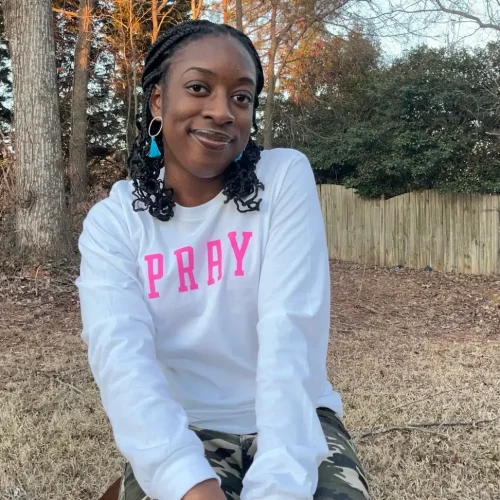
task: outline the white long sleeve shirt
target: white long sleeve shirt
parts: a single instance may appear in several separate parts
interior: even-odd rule
[[[176,206],[174,218],[163,223],[145,212],[134,212],[131,181],[116,182],[108,198],[95,205],[87,216],[79,243],[82,259],[80,276],[77,281],[80,294],[84,340],[88,345],[89,361],[120,451],[131,464],[138,483],[150,497],[161,500],[179,500],[198,483],[217,476],[205,458],[202,443],[188,425],[237,434],[258,433],[258,451],[243,483],[242,500],[269,500],[312,499],[318,481],[318,467],[327,454],[326,442],[315,409],[322,405],[342,414],[341,399],[327,380],[326,361],[330,317],[329,264],[323,222],[313,174],[306,156],[288,148],[263,151],[256,173],[265,186],[259,212],[239,213],[232,201],[226,204],[222,193],[204,205],[191,208]]]

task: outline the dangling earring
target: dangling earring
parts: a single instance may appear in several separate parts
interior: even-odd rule
[[[241,159],[243,155],[243,153],[241,153],[235,158],[234,162],[239,162]]]
[[[148,133],[151,138],[151,142],[148,157],[153,158],[158,158],[162,156],[155,138],[160,134],[162,130],[163,120],[161,116],[157,116],[152,119],[149,126]],[[151,128],[154,122],[160,121],[160,127],[156,134],[151,134]]]

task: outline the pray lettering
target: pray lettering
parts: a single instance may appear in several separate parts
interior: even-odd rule
[[[179,285],[177,290],[182,293],[199,289],[199,285],[196,281],[194,272],[195,268],[195,259],[194,248],[191,246],[186,246],[173,251],[177,268]],[[211,286],[223,279],[223,258],[222,243],[221,239],[211,241],[207,242],[206,246],[207,258],[207,278],[206,282],[207,286]],[[237,236],[237,231],[231,231],[227,235],[235,262],[234,276],[240,277],[245,275],[244,268],[244,259],[253,233],[244,231],[239,239]],[[164,277],[164,256],[160,253],[146,255],[144,258],[147,268],[147,275],[149,291],[148,296],[149,299],[155,299],[160,297],[160,293],[156,290],[156,282],[160,280]]]

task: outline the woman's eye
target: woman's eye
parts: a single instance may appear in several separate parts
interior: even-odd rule
[[[187,88],[194,93],[202,93],[207,91],[205,87],[203,85],[195,83],[195,84],[188,85]]]
[[[238,94],[233,97],[238,103],[245,104],[249,104],[252,102],[252,98],[250,96],[243,94]]]

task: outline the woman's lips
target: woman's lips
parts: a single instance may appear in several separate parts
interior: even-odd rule
[[[192,130],[191,134],[198,142],[201,146],[207,149],[214,151],[221,151],[227,148],[232,141],[231,137],[225,134],[214,131],[206,130]]]

